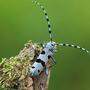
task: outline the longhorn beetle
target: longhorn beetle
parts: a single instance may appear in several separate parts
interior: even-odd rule
[[[35,0],[33,0],[33,4],[34,3],[38,6],[39,6],[41,10],[42,10],[44,14],[48,25],[48,29],[50,40],[49,42],[43,45],[44,46],[42,51],[39,55],[36,60],[33,64],[32,67],[30,67],[29,71],[30,69],[30,75],[34,77],[35,77],[39,76],[42,71],[45,70],[47,71],[46,62],[47,64],[48,60],[52,60],[53,63],[56,64],[56,62],[53,57],[54,54],[56,50],[57,46],[74,47],[72,48],[82,49],[80,50],[87,52],[85,53],[89,53],[89,51],[84,48],[82,48],[79,46],[69,44],[61,43],[57,43],[53,41],[52,36],[51,26],[49,18],[47,13],[43,6],[38,2]]]

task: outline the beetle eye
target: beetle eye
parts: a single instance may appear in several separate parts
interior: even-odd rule
[[[54,44],[50,44],[53,46],[54,46]]]

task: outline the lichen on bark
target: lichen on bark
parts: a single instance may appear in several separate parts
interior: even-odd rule
[[[19,54],[14,57],[8,58],[10,59],[3,58],[1,62],[0,63],[0,83],[1,87],[5,89],[6,90],[47,90],[48,84],[49,79],[47,82],[47,80],[50,75],[50,68],[48,67],[49,69],[49,76],[46,75],[45,72],[42,72],[42,73],[39,78],[40,79],[32,78],[30,77],[28,71],[31,66],[35,61],[37,57],[40,53],[42,51],[42,47],[38,44],[36,43],[32,43],[32,41],[30,41],[24,45],[26,46],[21,50]],[[50,62],[46,65],[49,66],[50,64]]]

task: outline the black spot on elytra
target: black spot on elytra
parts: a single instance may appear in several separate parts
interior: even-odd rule
[[[45,54],[45,51],[42,51],[41,54]]]
[[[36,62],[41,63],[44,68],[45,66],[45,62],[40,59],[37,59]]]
[[[48,55],[48,59],[52,58],[50,57],[52,56]]]

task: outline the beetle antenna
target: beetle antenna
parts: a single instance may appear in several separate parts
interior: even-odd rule
[[[80,50],[87,52],[85,53],[90,53],[89,51],[84,48],[82,48],[79,46],[71,44],[70,44],[61,43],[57,45],[61,46],[68,47],[78,48],[76,49],[82,49]]]
[[[38,1],[34,0],[32,2],[36,4],[36,5],[40,7],[44,14],[48,25],[48,29],[50,40],[51,42],[52,40],[52,36],[51,25],[48,15],[45,9]]]

